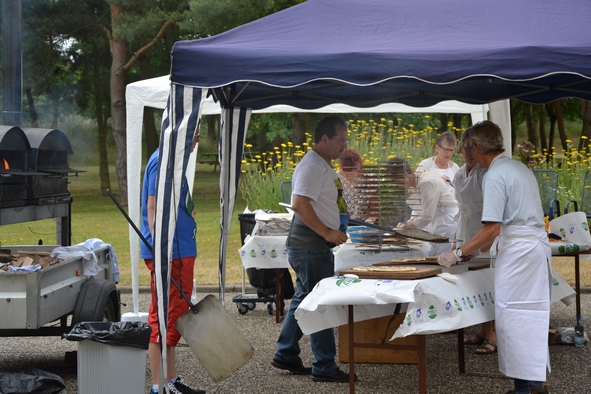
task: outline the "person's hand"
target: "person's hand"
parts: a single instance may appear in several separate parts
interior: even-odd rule
[[[451,243],[451,245],[450,250],[453,251],[456,249],[456,242],[455,242]]]
[[[323,238],[327,241],[336,245],[340,245],[346,242],[347,240],[347,235],[345,232],[338,230],[328,229],[328,231]]]
[[[453,251],[445,251],[438,256],[438,261],[437,259],[438,264],[445,267],[449,267],[454,264],[460,261],[455,252]]]
[[[404,222],[402,222],[398,223],[395,229],[402,229],[400,230],[409,229],[415,229],[417,228],[413,222],[409,220],[410,221]]]

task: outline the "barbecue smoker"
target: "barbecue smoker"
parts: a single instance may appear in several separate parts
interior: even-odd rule
[[[72,325],[81,321],[120,321],[120,294],[113,282],[112,265],[106,246],[94,251],[97,261],[98,274],[92,277],[83,276],[85,262],[81,256],[52,264],[34,272],[15,272],[0,270],[0,328],[0,336],[26,336],[59,335],[69,331]],[[4,233],[3,225],[50,219],[56,219],[56,245],[67,246],[71,245],[71,197],[68,188],[68,177],[77,175],[83,171],[70,168],[68,158],[73,152],[67,136],[59,130],[51,129],[24,128],[0,125],[0,232]],[[48,255],[56,246],[12,246],[0,245],[0,263],[6,263],[5,258],[24,254],[34,256]]]
[[[58,244],[66,246],[70,244],[70,208],[72,199],[68,190],[68,176],[77,174],[82,171],[69,168],[68,156],[73,153],[70,142],[65,134],[59,130],[45,129],[24,129],[14,126],[0,126],[0,225],[18,223],[53,218],[57,219],[56,231]]]

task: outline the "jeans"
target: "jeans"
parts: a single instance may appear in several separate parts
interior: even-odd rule
[[[298,360],[300,352],[299,341],[303,335],[294,314],[300,303],[312,290],[318,282],[325,278],[334,276],[334,255],[330,249],[320,249],[306,250],[288,249],[288,255],[289,263],[296,273],[297,290],[291,300],[290,306],[285,318],[281,332],[277,342],[278,347],[274,357],[282,361],[289,362]],[[334,329],[330,328],[314,333],[310,335],[311,348],[314,356],[312,367],[312,374],[324,374],[335,370],[337,366],[334,360],[336,355],[336,349]]]
[[[515,378],[514,380],[515,388],[515,394],[529,394],[531,393],[531,389],[536,389],[542,387],[544,387],[544,382],[523,380]]]

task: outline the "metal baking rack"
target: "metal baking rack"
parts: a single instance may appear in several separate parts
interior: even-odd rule
[[[364,165],[352,182],[354,197],[348,207],[350,218],[362,221],[371,220],[378,224],[388,227],[395,227],[399,223],[407,220],[421,210],[420,194],[409,187],[406,174],[407,168],[402,164],[390,164],[382,163],[374,165]],[[356,245],[356,249],[371,251],[394,250],[409,250],[407,238],[396,237],[399,241],[393,244],[384,242],[384,235],[380,234],[371,245],[364,244]],[[354,170],[350,168],[342,168],[346,171]]]

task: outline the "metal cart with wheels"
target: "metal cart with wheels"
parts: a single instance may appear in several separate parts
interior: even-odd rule
[[[253,268],[245,269],[242,266],[242,281],[241,294],[232,298],[232,302],[236,304],[239,314],[244,315],[255,309],[257,303],[265,303],[268,311],[269,315],[275,314],[274,305],[276,301],[275,294],[277,276],[273,269],[260,269]],[[240,224],[240,233],[243,246],[247,235],[251,235],[256,224],[255,213],[240,213],[238,217]],[[248,276],[250,284],[257,289],[257,293],[246,293],[246,283],[245,274]]]

